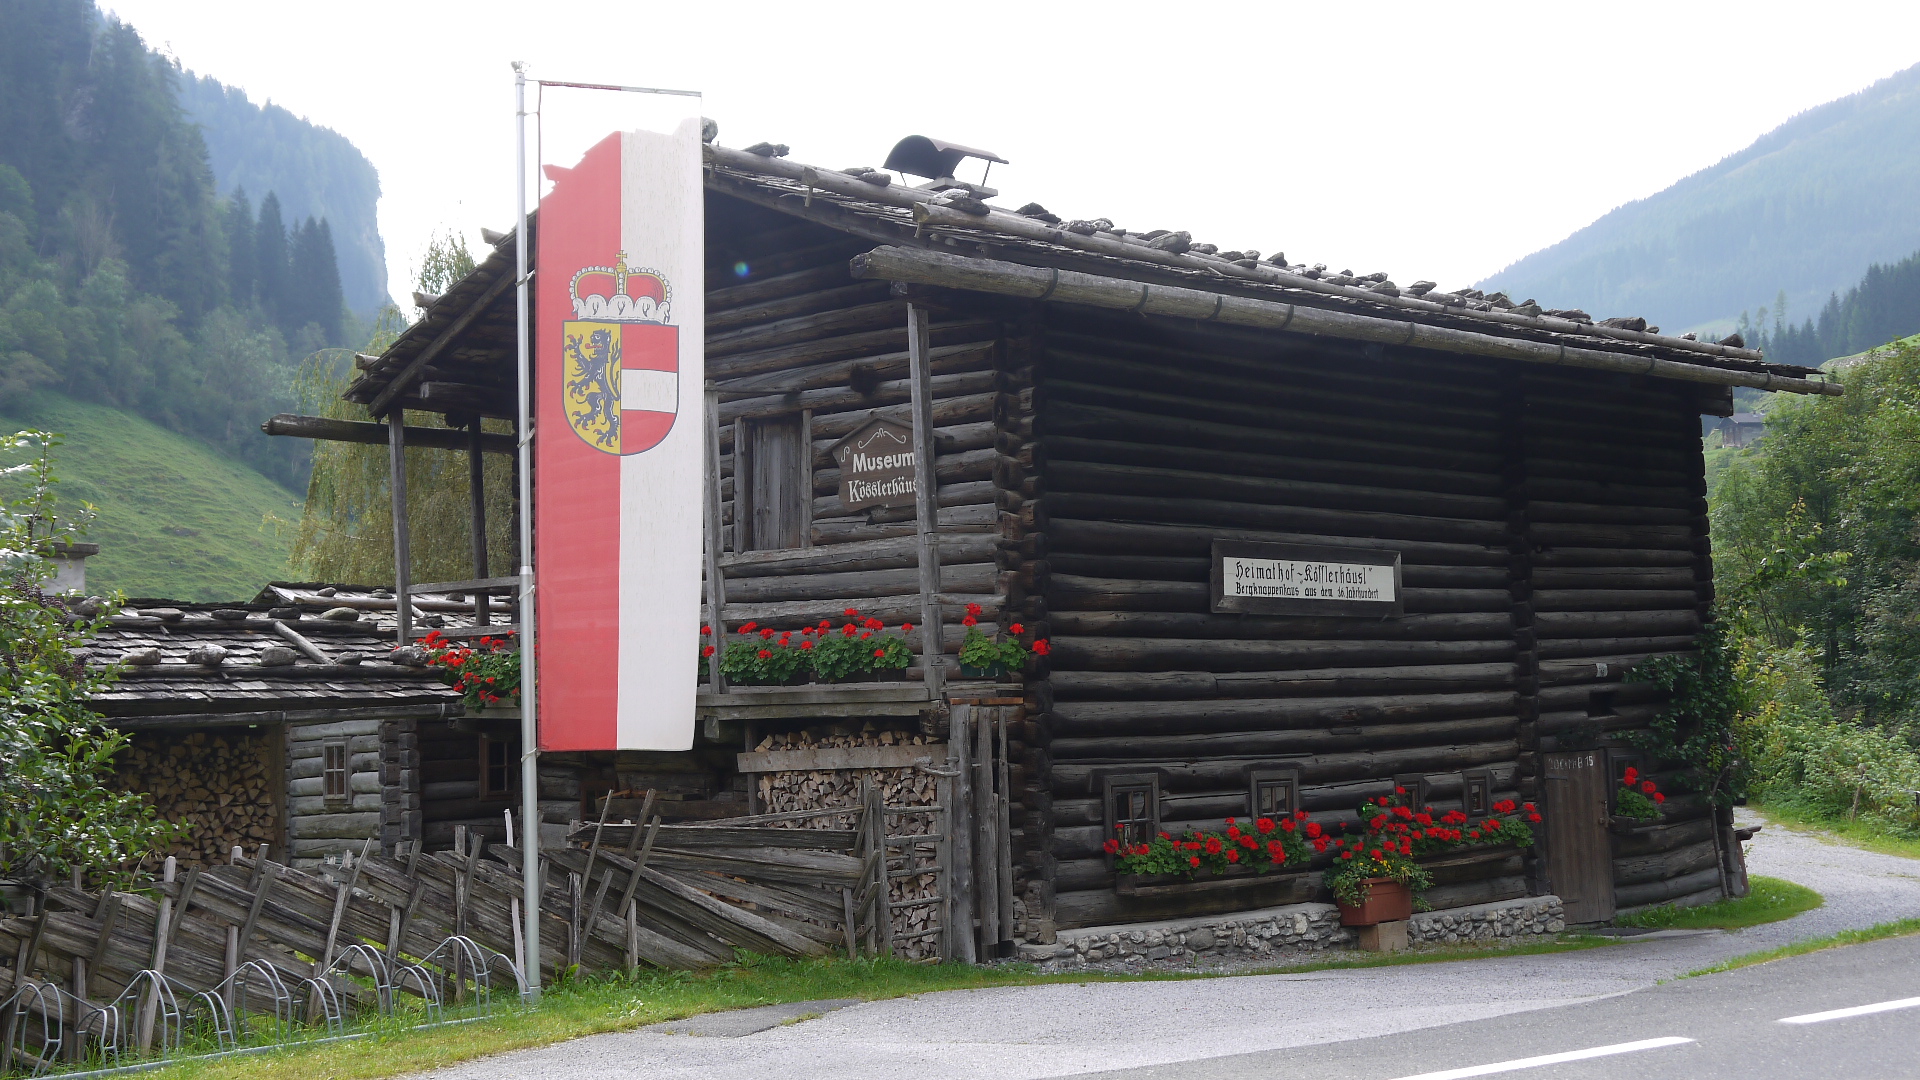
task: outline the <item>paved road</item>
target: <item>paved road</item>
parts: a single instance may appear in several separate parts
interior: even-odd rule
[[[1602,1007],[1601,999],[1635,992],[1683,994],[1654,985],[1724,958],[1792,941],[1920,914],[1920,862],[1866,852],[1770,828],[1755,839],[1749,856],[1753,872],[1799,881],[1824,893],[1827,905],[1787,921],[1741,931],[1661,935],[1583,952],[1416,966],[1169,982],[1057,985],[951,992],[850,1006],[804,1022],[738,1034],[757,1025],[730,1026],[713,1037],[648,1030],[596,1036],[465,1064],[431,1074],[437,1080],[511,1080],[534,1075],[564,1075],[570,1080],[672,1080],[720,1075],[773,1076],[788,1080],[1022,1080],[1213,1060],[1233,1055],[1289,1049],[1288,1062],[1312,1047],[1362,1045],[1381,1036],[1509,1017],[1528,1024],[1540,1010]],[[1745,976],[1729,975],[1674,984],[1691,989]],[[1641,1067],[1661,1050],[1631,1055],[1634,1070]],[[1620,1040],[1573,1040],[1563,1050]],[[1440,1031],[1425,1031],[1417,1040],[1424,1045]]]
[[[1530,1080],[1584,1080],[1630,1076],[1638,1080],[1769,1080],[1920,1077],[1920,937],[1909,937],[1817,953],[1703,978],[1684,980],[1597,1001],[1430,1029],[1413,1038],[1391,1036],[1090,1074],[1087,1080],[1280,1080],[1297,1077],[1324,1080],[1448,1080],[1481,1075],[1518,1075]]]

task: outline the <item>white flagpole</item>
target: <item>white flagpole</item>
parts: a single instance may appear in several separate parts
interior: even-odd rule
[[[528,1001],[538,1001],[541,993],[540,916],[542,890],[540,859],[540,817],[539,806],[534,584],[532,560],[531,442],[533,434],[531,406],[531,366],[526,131],[526,89],[525,62],[515,61],[518,223],[516,229],[516,285],[518,372],[517,439],[520,567],[519,612],[521,662],[522,754],[521,758],[524,942]]]

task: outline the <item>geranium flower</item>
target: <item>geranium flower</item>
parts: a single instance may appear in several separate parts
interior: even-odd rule
[[[1243,834],[1238,838],[1241,847],[1249,849],[1254,849],[1259,846],[1256,838],[1249,834]]]
[[[751,633],[758,628],[757,622],[749,622],[744,624],[740,627],[738,632],[742,634],[747,634]]]
[[[1017,635],[1024,633],[1024,626],[1020,623],[1015,622],[1009,625],[1008,629],[1010,633]]]
[[[966,606],[965,610],[968,615],[979,616],[983,613],[983,608],[977,603],[970,602]]]
[[[1665,794],[1655,791],[1652,796],[1654,803],[1664,803],[1666,800]],[[1533,816],[1533,820],[1541,820],[1537,814]]]
[[[1649,795],[1654,794],[1657,790],[1655,783],[1650,780],[1645,780],[1639,785],[1642,792]]]
[[[910,633],[913,629],[913,624],[909,623],[902,623],[901,629],[903,633]]]
[[[1237,863],[1240,858],[1240,854],[1238,850],[1229,850],[1224,854],[1229,863]]]
[[[803,641],[799,647],[803,651],[811,651],[814,647],[814,642],[810,641]]]
[[[1393,792],[1398,795],[1404,795],[1407,793],[1405,787],[1396,785]]]
[[[1216,836],[1208,836],[1204,842],[1205,851],[1209,854],[1218,854],[1222,851],[1223,847],[1222,841]]]
[[[765,649],[760,649],[757,654],[758,657],[763,660],[768,659],[772,656],[772,651]]]
[[[1265,817],[1261,817],[1256,820],[1255,825],[1257,831],[1263,834],[1272,832],[1275,828],[1275,823],[1271,818]]]
[[[843,614],[849,618],[855,618],[859,617],[858,609],[851,607],[844,609]]]
[[[886,655],[886,650],[883,648],[876,648],[872,654],[877,658],[884,658]]]
[[[1323,837],[1313,840],[1313,847],[1317,853],[1323,853],[1327,850],[1328,842],[1326,838]]]
[[[1189,859],[1189,865],[1196,868],[1201,865],[1201,860],[1199,856],[1191,856]]]
[[[1031,650],[1034,654],[1044,656],[1050,654],[1050,643],[1045,639],[1040,639],[1032,643]]]
[[[1316,822],[1308,822],[1305,827],[1306,835],[1311,838],[1318,838],[1322,836],[1323,830],[1321,825]]]
[[[764,628],[759,631],[759,635],[763,640],[770,639],[774,636],[775,632],[772,628]]]
[[[700,629],[700,633],[703,635],[707,635],[711,633],[711,629],[710,625],[703,625]],[[491,638],[482,638],[482,643],[491,643]]]
[[[1531,822],[1537,823],[1543,820],[1541,815],[1537,812],[1530,815],[1528,819]],[[1656,802],[1664,801],[1664,796],[1656,797]]]
[[[1114,854],[1118,852],[1119,848],[1119,843],[1116,839],[1108,838],[1103,845],[1103,850],[1109,854]]]
[[[714,654],[715,650],[714,646],[710,645],[707,645],[702,648],[701,655],[703,658],[710,657]]]
[[[1628,786],[1633,786],[1638,782],[1639,776],[1639,772],[1637,768],[1629,765],[1625,770],[1623,777],[1623,785]]]
[[[962,622],[963,626],[970,627],[977,625],[977,620],[974,615],[969,614],[963,617]]]
[[[1345,860],[1351,860],[1354,856],[1354,852],[1350,850],[1346,850],[1341,853],[1341,858]]]

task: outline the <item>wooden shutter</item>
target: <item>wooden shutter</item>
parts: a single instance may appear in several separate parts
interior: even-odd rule
[[[735,522],[737,551],[795,548],[806,546],[811,524],[812,488],[812,455],[805,413],[741,421],[736,431]]]

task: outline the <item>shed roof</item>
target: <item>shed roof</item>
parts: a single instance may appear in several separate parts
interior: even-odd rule
[[[111,721],[135,722],[142,717],[200,715],[213,722],[234,713],[334,711],[386,707],[447,707],[459,699],[434,670],[417,665],[417,655],[395,663],[392,592],[372,587],[275,582],[249,602],[228,604],[184,603],[155,599],[132,599],[89,644],[81,658],[92,665],[122,663],[119,679],[92,700],[93,707]],[[466,628],[475,623],[470,603],[435,594],[414,599],[428,621]],[[349,622],[314,617],[324,609],[365,605],[359,619]],[[226,650],[220,662],[208,665],[195,653],[211,645]],[[276,647],[294,652],[292,661],[267,664],[265,651]],[[287,632],[304,639],[320,656],[309,655]],[[158,662],[126,663],[130,656],[150,661],[157,652]],[[286,609],[303,608],[297,617]]]
[[[1471,291],[1441,292],[1430,281],[1398,285],[1382,273],[1355,274],[1250,250],[1224,250],[1178,231],[1129,229],[1104,218],[1064,220],[1033,203],[1011,211],[979,201],[964,189],[937,191],[907,186],[874,169],[835,170],[711,144],[706,147],[706,190],[844,233],[851,243],[911,249],[999,265],[1041,268],[1356,316],[1409,329],[1408,340],[1419,345],[1414,329],[1427,326],[1453,336],[1453,351],[1514,355],[1514,342],[1587,356],[1644,362],[1645,373],[1806,393],[1838,393],[1839,385],[1818,382],[1819,369],[1767,361],[1735,340],[1722,344],[1651,332],[1637,317],[1595,320],[1586,313]],[[513,234],[504,235],[474,271],[431,304],[420,319],[378,357],[366,357],[345,396],[382,415],[396,406],[455,414],[512,416],[514,339]]]

